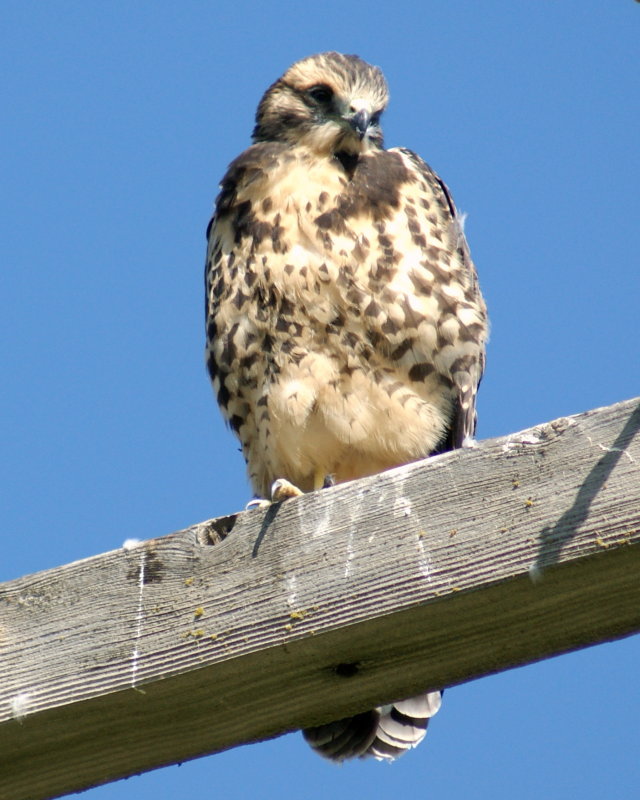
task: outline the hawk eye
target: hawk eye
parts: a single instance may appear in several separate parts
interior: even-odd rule
[[[333,98],[333,90],[328,85],[322,84],[314,86],[307,90],[307,94],[311,99],[320,104],[329,104]]]

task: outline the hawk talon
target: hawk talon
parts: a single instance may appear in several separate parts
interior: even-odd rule
[[[288,499],[305,494],[300,489],[287,480],[281,478],[274,481],[271,487],[271,503],[281,502]]]
[[[255,497],[246,504],[245,509],[247,511],[267,508],[273,504],[305,494],[300,489],[285,479],[278,479],[272,483],[270,499]]]
[[[265,508],[271,505],[271,501],[263,498],[256,497],[251,500],[245,505],[245,511],[248,511],[256,509]]]

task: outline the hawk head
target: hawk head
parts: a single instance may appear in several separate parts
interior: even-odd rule
[[[345,55],[335,52],[326,52],[306,58],[293,64],[265,93],[258,107],[253,135],[254,142],[278,141],[305,146],[321,156],[342,153],[357,155],[371,148],[381,148],[384,143],[379,123],[389,97],[385,79],[379,68],[370,65],[355,55]]]

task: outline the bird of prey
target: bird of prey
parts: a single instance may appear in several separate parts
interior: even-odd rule
[[[207,235],[206,284],[206,364],[222,413],[240,441],[255,494],[274,500],[364,476],[464,445],[474,435],[476,395],[483,369],[487,324],[486,311],[463,231],[463,222],[444,183],[420,157],[406,148],[384,149],[380,120],[389,98],[383,72],[356,56],[327,51],[296,62],[265,93],[258,106],[252,144],[231,163],[223,180]],[[337,761],[367,755],[390,761],[424,739],[428,721],[440,706],[441,692],[430,693],[304,731],[307,741],[320,754]]]

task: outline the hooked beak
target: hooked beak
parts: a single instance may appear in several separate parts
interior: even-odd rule
[[[370,124],[371,114],[366,109],[360,109],[348,119],[350,125],[357,134],[361,141],[364,137]]]

